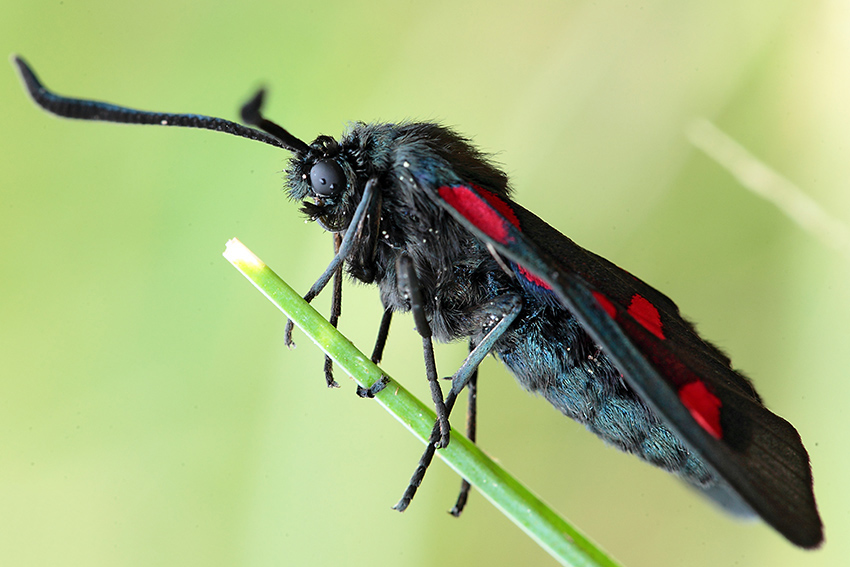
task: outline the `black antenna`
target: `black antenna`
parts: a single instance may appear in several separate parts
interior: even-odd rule
[[[225,119],[196,114],[180,114],[143,111],[92,100],[65,97],[49,91],[39,80],[29,65],[19,56],[14,56],[13,60],[30,95],[37,104],[50,113],[67,118],[145,125],[175,126],[215,130],[258,141],[297,153],[304,153],[310,148],[307,144],[292,135],[280,126],[261,117],[259,110],[262,100],[262,90],[245,106],[250,108],[249,115],[257,120],[250,123],[260,126],[261,130],[254,129]]]
[[[308,151],[309,146],[301,140],[295,137],[286,130],[277,124],[264,118],[260,112],[260,109],[263,103],[265,94],[265,89],[260,89],[251,100],[244,104],[241,110],[241,117],[244,122],[251,125],[256,126],[267,133],[282,141],[289,148],[298,153],[304,153]]]

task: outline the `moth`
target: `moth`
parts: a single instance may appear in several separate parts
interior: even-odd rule
[[[332,322],[339,316],[341,272],[356,280],[377,286],[385,310],[372,359],[380,360],[393,313],[411,311],[423,342],[426,371],[438,417],[429,445],[397,509],[406,509],[435,451],[450,440],[449,412],[465,386],[474,396],[478,363],[490,353],[503,362],[525,389],[538,394],[611,445],[673,473],[734,514],[759,516],[795,545],[808,548],[818,547],[823,538],[808,455],[795,428],[766,408],[749,379],[734,369],[728,357],[701,337],[667,296],[605,259],[586,250],[511,199],[507,176],[463,136],[437,123],[355,123],[338,139],[322,135],[307,144],[261,114],[263,90],[243,107],[242,118],[250,126],[203,115],[147,112],[90,100],[62,97],[46,89],[21,57],[13,59],[32,99],[46,111],[68,118],[216,130],[283,148],[291,153],[286,182],[289,198],[300,202],[307,217],[335,235],[336,256],[305,298],[311,300],[334,278]],[[433,357],[432,338],[445,342],[464,339],[470,343],[470,356],[455,376],[444,398]],[[373,397],[383,385],[381,381],[371,388],[357,390],[362,397]],[[454,513],[462,510],[469,486],[465,483]],[[324,369],[328,386],[335,385],[328,360]],[[470,425],[474,428],[474,407],[471,403]]]

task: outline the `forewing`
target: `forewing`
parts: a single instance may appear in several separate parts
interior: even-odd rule
[[[458,221],[517,265],[518,277],[525,278],[529,288],[541,294],[555,294],[619,368],[628,383],[692,450],[701,456],[751,509],[796,545],[812,548],[822,542],[822,527],[814,499],[808,455],[794,427],[765,408],[749,381],[731,368],[729,359],[714,347],[700,338],[669,298],[615,265],[585,250],[517,204],[473,184],[423,188]]]

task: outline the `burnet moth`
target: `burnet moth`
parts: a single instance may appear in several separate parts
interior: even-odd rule
[[[436,449],[449,443],[449,413],[463,387],[470,389],[470,433],[474,435],[474,399],[477,364],[490,352],[503,362],[524,388],[539,395],[610,444],[673,473],[737,516],[759,516],[798,547],[813,548],[823,542],[822,525],[816,506],[808,455],[794,426],[767,410],[749,380],[731,367],[728,357],[701,338],[668,297],[601,257],[582,248],[511,199],[507,177],[465,138],[435,123],[355,123],[339,140],[321,135],[309,145],[261,115],[262,90],[243,108],[242,119],[251,127],[204,115],[144,112],[101,102],[63,97],[46,90],[21,57],[14,59],[29,94],[44,110],[68,118],[217,130],[284,148],[292,154],[286,182],[290,199],[301,201],[304,214],[334,235],[336,256],[306,297],[311,300],[334,278],[331,321],[338,319],[343,269],[353,279],[378,286],[385,310],[372,359],[380,360],[394,311],[411,311],[424,345],[426,371],[438,416],[430,442],[397,509],[407,508]],[[432,337],[444,342],[467,338],[470,356],[454,377],[444,399],[434,363]],[[465,482],[453,514],[461,513],[469,487]],[[385,383],[357,391],[362,397],[373,397]],[[329,386],[336,386],[327,360],[324,373]],[[288,324],[286,340],[291,343],[291,328]]]

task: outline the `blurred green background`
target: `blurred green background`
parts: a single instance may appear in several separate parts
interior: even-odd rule
[[[850,271],[847,259],[797,227],[686,142],[685,131],[692,118],[706,116],[802,188],[839,219],[850,224],[850,111],[850,5],[836,1],[456,2],[419,3],[279,2],[206,3],[177,0],[122,4],[102,1],[6,2],[0,18],[0,51],[27,56],[46,84],[59,91],[153,110],[203,113],[235,118],[239,104],[262,83],[270,87],[267,114],[303,138],[340,133],[348,120],[437,119],[460,129],[505,166],[520,202],[575,239],[663,290],[753,378],[770,407],[796,425],[810,451],[828,544],[814,554],[798,551],[761,523],[742,525],[722,515],[670,476],[618,453],[519,388],[495,360],[484,362],[479,439],[485,450],[626,565],[844,565],[850,553],[850,458],[847,451],[850,350]],[[2,261],[0,265],[0,565],[378,565],[554,564],[546,554],[475,493],[462,520],[448,516],[460,480],[438,461],[408,513],[391,511],[423,447],[374,403],[358,400],[344,375],[342,390],[325,389],[320,352],[302,335],[294,352],[282,346],[284,319],[221,256],[226,239],[237,236],[297,288],[305,291],[331,258],[331,238],[304,221],[280,189],[286,154],[272,147],[209,132],[60,121],[34,108],[9,66],[0,76]],[[384,367],[427,400],[418,341],[409,318],[397,319]],[[369,287],[347,286],[341,329],[368,353],[381,315],[376,291]],[[449,375],[464,356],[464,345],[439,348],[439,367]]]

